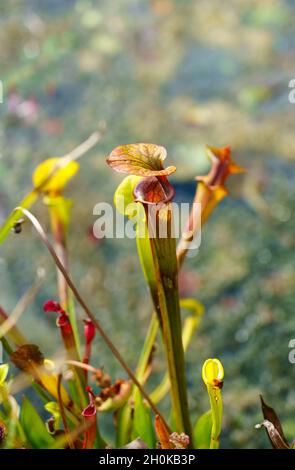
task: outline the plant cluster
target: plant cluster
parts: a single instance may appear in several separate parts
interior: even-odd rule
[[[64,195],[65,186],[79,169],[78,158],[98,142],[100,136],[97,132],[71,153],[63,157],[48,159],[38,166],[33,175],[33,189],[10,215],[0,230],[0,243],[4,242],[11,230],[20,235],[25,220],[32,224],[57,267],[57,294],[43,305],[44,313],[56,316],[56,325],[59,330],[64,352],[56,357],[46,358],[38,345],[31,344],[17,324],[20,315],[34,294],[35,284],[19,307],[9,315],[0,307],[0,338],[10,361],[0,366],[0,446],[4,448],[60,448],[83,449],[117,447],[174,449],[197,448],[219,449],[222,424],[222,391],[224,372],[220,359],[210,358],[203,363],[202,376],[209,398],[209,408],[192,424],[187,393],[188,389],[185,364],[185,353],[197,329],[204,311],[203,305],[195,299],[179,298],[178,275],[195,234],[200,228],[195,221],[193,209],[178,245],[173,234],[173,206],[174,188],[167,178],[177,170],[174,166],[164,167],[166,152],[163,146],[143,143],[118,146],[107,157],[107,164],[114,170],[127,175],[115,191],[114,202],[117,210],[131,219],[140,220],[144,224],[137,224],[137,249],[144,276],[150,292],[153,308],[148,329],[136,370],[132,371],[102,325],[98,314],[93,313],[77,288],[70,275],[68,244],[71,202]],[[207,147],[206,152],[211,162],[211,169],[206,176],[198,176],[194,202],[201,204],[201,225],[205,224],[222,199],[229,194],[225,184],[229,175],[244,171],[232,161],[230,148]],[[92,362],[92,349],[103,340],[121,365],[126,378],[116,379],[107,371]],[[159,385],[152,391],[148,391],[148,381],[153,371],[154,345],[159,332],[163,343],[167,371]],[[275,412],[262,401],[265,420],[262,424],[266,429],[273,445],[289,448]],[[30,209],[41,195],[51,223],[51,241]],[[17,392],[30,385],[43,402],[44,410],[41,416],[27,396],[20,402],[16,399]],[[107,412],[114,416],[114,432],[111,441],[102,434],[101,425]],[[170,416],[164,416],[158,404],[170,393]],[[83,334],[74,308],[78,304],[85,313]],[[167,227],[167,236],[161,237],[158,230],[162,223]],[[152,224],[148,216],[151,206],[155,215]],[[183,319],[182,310],[189,313]],[[10,363],[17,368],[10,371]]]

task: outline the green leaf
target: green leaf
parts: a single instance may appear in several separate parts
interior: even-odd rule
[[[144,402],[141,395],[139,390],[137,389],[134,395],[134,423],[133,434],[134,438],[139,437],[147,444],[148,448],[155,448],[155,444],[156,440],[151,414],[150,408]]]
[[[158,301],[157,292],[157,282],[156,277],[154,271],[154,266],[153,255],[151,250],[150,239],[149,241],[148,231],[146,226],[144,226],[144,234],[139,233],[139,228],[137,225],[137,236],[136,240],[138,253],[141,266],[145,279],[149,286],[154,301]],[[146,236],[140,236],[144,235]]]
[[[46,411],[52,415],[55,420],[57,426],[59,425],[60,417],[60,410],[59,405],[55,402],[47,402],[44,407]]]
[[[135,203],[134,199],[133,192],[138,183],[142,180],[142,177],[130,175],[124,178],[117,188],[114,195],[114,203],[116,208],[122,215],[126,215],[131,218],[133,218],[136,211],[136,207],[139,207],[139,205]]]
[[[114,194],[114,203],[117,209],[121,214],[126,215],[125,208],[130,204],[134,202],[134,198],[133,193],[134,189],[138,183],[142,180],[142,177],[130,175],[127,175],[121,182],[118,186]]]
[[[127,444],[131,440],[132,422],[132,413],[133,411],[128,401],[123,407],[118,410],[117,418],[116,439],[116,448],[120,448]]]
[[[33,448],[49,448],[54,445],[54,440],[52,436],[50,436],[46,429],[46,427],[41,418],[31,403],[28,398],[24,397],[21,409],[20,418],[21,423],[27,439]]]
[[[197,421],[194,428],[193,432],[193,436],[194,448],[199,449],[210,449],[210,442],[212,426],[212,412],[213,411],[209,410],[200,417]]]
[[[114,196],[114,203],[117,210],[123,215],[125,215],[132,219],[137,215],[137,222],[142,219],[143,223],[137,223],[137,235],[136,239],[138,252],[141,265],[145,278],[148,283],[153,295],[155,294],[157,282],[154,273],[153,257],[150,244],[147,227],[144,221],[145,217],[143,205],[135,202],[133,193],[136,186],[142,179],[142,177],[136,176],[126,176],[116,189]]]

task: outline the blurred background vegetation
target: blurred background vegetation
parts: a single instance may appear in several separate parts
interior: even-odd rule
[[[111,202],[114,190],[122,178],[106,167],[105,156],[116,146],[123,143],[146,141],[164,145],[168,151],[169,164],[175,164],[178,170],[174,178],[178,200],[190,201],[194,192],[194,176],[206,173],[209,165],[204,155],[204,145],[232,145],[234,159],[249,170],[246,175],[232,177],[229,183],[231,197],[224,200],[204,229],[199,254],[186,261],[180,280],[182,296],[196,297],[206,306],[206,313],[188,354],[187,367],[190,389],[190,400],[194,417],[207,410],[208,404],[200,373],[202,362],[208,357],[220,357],[225,367],[224,405],[225,413],[221,447],[270,447],[265,434],[254,430],[254,425],[261,420],[259,393],[279,411],[288,439],[295,437],[295,409],[294,366],[288,363],[288,344],[294,333],[294,211],[294,107],[288,101],[288,83],[294,76],[295,2],[291,0],[226,0],[117,0],[113,2],[85,0],[11,0],[0,4],[1,79],[4,86],[4,102],[1,106],[0,217],[4,218],[30,188],[33,168],[46,157],[65,154],[83,140],[103,122],[106,128],[105,135],[97,147],[81,160],[81,170],[68,188],[67,196],[73,199],[70,250],[72,274],[84,295],[131,366],[135,367],[149,320],[151,306],[132,240],[93,240],[89,234],[95,219],[92,213],[94,205],[101,201]],[[11,235],[0,251],[1,304],[9,312],[33,282],[38,266],[46,269],[46,280],[34,302],[21,318],[20,323],[30,340],[40,345],[46,355],[58,354],[60,340],[53,316],[42,312],[42,303],[49,298],[57,298],[54,265],[28,225],[21,236]],[[93,362],[118,378],[122,372],[103,344],[97,339]],[[156,384],[165,368],[159,344],[155,358]],[[48,228],[47,214],[41,202],[32,210]]]

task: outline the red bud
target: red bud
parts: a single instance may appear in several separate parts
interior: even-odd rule
[[[52,300],[48,300],[48,301],[44,303],[43,308],[44,311],[47,312],[63,312],[63,310],[58,302]]]
[[[93,338],[94,340],[96,329],[95,331],[95,326],[92,321],[93,320],[87,319],[82,321],[84,321],[84,334],[87,346],[88,345],[92,342]]]
[[[57,326],[60,328],[62,337],[65,345],[66,349],[70,351],[75,351],[75,342],[72,327],[68,316],[66,312],[62,309],[61,305],[57,302],[52,300],[48,300],[43,306],[44,312],[54,312],[58,314],[58,317],[56,321]]]

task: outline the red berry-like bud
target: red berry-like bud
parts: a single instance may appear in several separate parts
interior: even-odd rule
[[[87,346],[88,345],[92,342],[93,338],[94,340],[96,329],[95,331],[95,326],[91,320],[89,319],[83,320],[84,322],[84,334]]]
[[[43,308],[44,311],[47,312],[55,312],[60,313],[58,312],[63,312],[63,310],[58,302],[52,300],[48,300],[48,301],[44,303]]]

